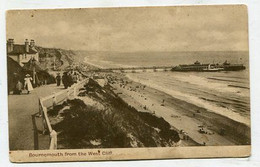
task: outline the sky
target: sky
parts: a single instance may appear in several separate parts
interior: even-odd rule
[[[145,7],[123,8],[99,8],[77,9],[35,10],[18,10],[8,11],[6,24],[7,38],[13,38],[16,43],[23,43],[25,39],[34,39],[37,45],[45,47],[51,47],[75,50],[98,51],[139,52],[137,51],[165,52],[176,51],[248,51],[248,37],[247,8],[244,6],[189,6],[185,7]]]

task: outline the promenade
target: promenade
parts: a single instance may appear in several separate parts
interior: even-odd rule
[[[34,150],[35,137],[34,132],[34,128],[32,119],[32,115],[39,112],[39,100],[38,102],[39,97],[44,97],[56,92],[60,91],[64,89],[63,85],[58,88],[55,83],[50,85],[48,85],[36,88],[30,94],[26,94],[26,92],[20,95],[8,95],[8,105],[9,111],[8,109],[9,121],[9,142],[10,150]],[[42,141],[48,142],[50,136],[46,135],[38,135],[39,140]],[[46,144],[42,143],[39,143],[39,149],[48,149],[48,143],[46,148]],[[39,125],[37,130],[43,130],[39,123]]]

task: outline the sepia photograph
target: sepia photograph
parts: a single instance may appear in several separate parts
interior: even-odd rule
[[[245,5],[182,6],[150,7],[94,8],[62,9],[10,10],[6,12],[6,38],[8,93],[8,112],[10,161],[15,162],[63,161],[90,160],[156,159],[172,158],[233,157],[245,157],[250,156],[251,140],[250,107],[249,57],[248,34],[248,13]]]

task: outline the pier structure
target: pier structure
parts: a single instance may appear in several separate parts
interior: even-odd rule
[[[91,70],[93,72],[130,72],[134,73],[137,72],[146,72],[150,70],[154,71],[152,72],[163,71],[169,71],[175,66],[154,66],[150,67],[129,67],[119,68],[121,67],[115,68],[106,68]]]

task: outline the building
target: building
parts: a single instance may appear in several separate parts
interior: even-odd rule
[[[8,56],[14,60],[19,63],[20,66],[24,66],[24,63],[26,63],[33,58],[34,59],[37,61],[39,61],[39,56],[38,52],[35,48],[35,41],[33,40],[32,39],[29,43],[28,39],[26,39],[24,44],[14,44],[14,39],[8,39],[7,42],[7,56]]]

